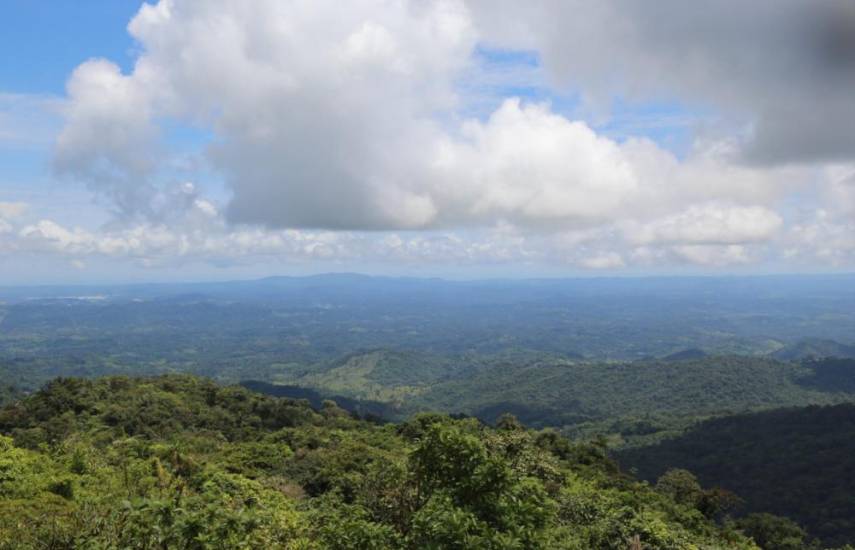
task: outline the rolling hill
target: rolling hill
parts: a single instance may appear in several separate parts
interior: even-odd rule
[[[680,437],[651,446],[624,450],[615,454],[623,467],[635,471],[644,479],[655,480],[670,468],[685,468],[695,473],[702,484],[721,486],[734,492],[744,499],[746,512],[765,511],[794,519],[829,545],[855,541],[855,448],[855,404],[821,407],[790,408],[719,418],[700,423]]]

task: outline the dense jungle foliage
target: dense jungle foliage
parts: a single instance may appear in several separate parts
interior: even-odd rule
[[[621,474],[599,444],[575,445],[551,431],[528,431],[511,417],[503,417],[494,429],[474,420],[427,413],[400,424],[377,424],[355,418],[329,401],[316,411],[307,402],[274,398],[184,375],[149,378],[57,379],[38,392],[2,410],[0,424],[0,548],[337,548],[344,549],[439,548],[675,549],[756,548],[748,534],[774,541],[793,536],[790,523],[735,523],[726,518],[734,496],[718,489],[703,490],[682,472],[670,472],[654,487]]]
[[[420,411],[431,410],[468,414],[493,424],[501,415],[509,412],[531,427],[554,427],[577,439],[608,433],[610,446],[637,446],[680,435],[688,426],[710,417],[778,407],[849,402],[855,400],[855,389],[848,380],[855,380],[855,360],[816,360],[803,363],[783,362],[763,357],[709,356],[697,358],[611,363],[583,363],[532,353],[509,353],[487,361],[469,363],[467,367],[444,367],[436,361],[421,362],[419,356],[402,352],[374,351],[352,354],[283,386],[256,381],[245,384],[252,389],[274,395],[298,396],[331,395],[346,408],[401,421]]]
[[[855,440],[855,405],[785,409],[715,419],[700,424],[678,438],[654,446],[631,449],[619,453],[619,461],[626,467],[636,468],[641,477],[654,480],[665,471],[665,466],[686,468],[694,472],[702,483],[717,485],[736,492],[744,499],[746,510],[779,514],[795,519],[811,533],[831,545],[855,541]],[[836,373],[841,361],[827,361],[827,367]]]

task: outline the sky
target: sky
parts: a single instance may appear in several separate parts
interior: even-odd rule
[[[46,1],[9,0],[0,11],[0,284],[207,280],[340,271],[471,278],[485,277],[852,272],[855,266],[855,7],[848,0],[722,0],[712,3],[622,0],[352,0],[274,0]]]

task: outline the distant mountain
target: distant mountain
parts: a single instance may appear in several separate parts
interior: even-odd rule
[[[827,544],[834,545],[855,542],[855,456],[855,405],[779,409],[767,412],[730,416],[701,423],[681,437],[652,446],[630,449],[617,453],[618,460],[625,469],[635,469],[640,477],[653,481],[670,468],[683,468],[695,473],[702,485],[719,486],[734,492],[746,501],[745,512],[766,511],[794,519]]]
[[[690,348],[666,356],[661,359],[664,361],[673,361],[694,360],[706,358],[708,354],[702,350],[697,348]]]
[[[815,339],[805,339],[789,346],[787,346],[771,354],[775,358],[780,360],[793,361],[815,358],[835,357],[840,358],[855,358],[855,345],[846,345],[836,341],[828,339]]]
[[[644,357],[664,357],[677,351],[676,360],[701,358],[696,352],[686,355],[677,350],[702,350],[712,355],[758,355],[774,352],[782,344],[807,337],[847,341],[855,334],[855,276],[751,277],[678,277],[467,280],[370,276],[354,274],[329,274],[304,277],[274,277],[258,280],[191,283],[36,287],[0,287],[0,359],[4,342],[18,355],[29,349],[62,362],[62,350],[53,349],[59,337],[71,337],[88,357],[101,357],[117,349],[116,342],[139,341],[140,355],[156,355],[140,360],[143,365],[159,364],[161,359],[174,358],[171,369],[201,360],[200,353],[176,357],[205,339],[229,351],[203,363],[210,366],[228,356],[243,369],[258,365],[325,362],[359,350],[381,348],[418,351],[432,355],[494,354],[521,348],[568,357],[578,356],[597,361],[634,361]],[[234,381],[250,377],[205,372]],[[266,379],[259,371],[251,378]]]

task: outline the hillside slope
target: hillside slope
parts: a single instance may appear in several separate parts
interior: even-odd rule
[[[777,359],[787,361],[799,361],[807,359],[836,358],[855,359],[855,346],[843,344],[833,340],[825,339],[805,339],[785,347],[772,353],[771,356]]]
[[[661,414],[692,416],[728,413],[790,405],[829,404],[851,399],[852,395],[800,384],[801,380],[812,375],[812,369],[795,364],[750,357],[711,357],[696,360],[676,361],[654,361],[612,364],[562,364],[536,362],[529,364],[509,363],[478,371],[471,377],[437,385],[415,397],[413,401],[427,408],[472,414],[491,422],[503,412],[511,412],[525,422],[538,426],[561,426],[602,419]]]
[[[555,427],[576,438],[609,433],[611,446],[645,445],[656,440],[675,436],[697,421],[714,416],[790,406],[821,405],[855,401],[855,367],[843,360],[810,361],[800,364],[761,357],[710,357],[638,361],[629,363],[589,363],[528,350],[519,350],[489,357],[466,357],[456,361],[410,352],[375,350],[348,356],[296,379],[292,384],[276,385],[253,382],[247,386],[270,395],[299,396],[306,394],[334,396],[348,409],[369,412],[391,420],[400,420],[420,411],[439,411],[471,415],[492,424],[504,413],[512,413],[527,425],[538,427]]]
[[[575,446],[552,432],[531,432],[507,418],[496,431],[471,420],[455,420],[439,415],[423,415],[401,425],[376,425],[355,419],[330,402],[317,412],[303,402],[273,398],[187,376],[167,376],[149,379],[108,378],[96,380],[60,379],[0,413],[0,548],[251,548],[330,549],[502,548],[625,549],[636,536],[646,549],[753,549],[758,548],[732,526],[720,527],[698,508],[619,474],[598,445]]]
[[[722,418],[702,423],[681,437],[653,446],[621,451],[617,456],[623,466],[636,469],[642,478],[654,480],[671,467],[685,468],[694,472],[702,483],[721,486],[735,492],[745,499],[748,511],[766,511],[793,518],[830,545],[855,541],[855,441],[855,404],[824,407],[791,408]]]

